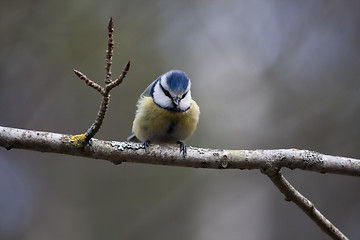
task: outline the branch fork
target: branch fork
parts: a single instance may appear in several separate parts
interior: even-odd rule
[[[102,99],[99,111],[98,112],[97,117],[92,125],[88,129],[84,134],[76,135],[71,138],[73,145],[79,148],[85,146],[89,141],[99,130],[103,122],[110,100],[110,91],[115,87],[122,83],[122,82],[130,68],[130,61],[126,64],[120,76],[116,80],[111,80],[112,73],[111,72],[112,61],[114,41],[113,34],[114,29],[113,26],[113,21],[111,16],[108,25],[108,45],[106,53],[105,78],[105,86],[103,87],[91,80],[84,74],[77,70],[73,70],[76,75],[81,79],[85,81],[86,84],[96,90],[102,95]]]

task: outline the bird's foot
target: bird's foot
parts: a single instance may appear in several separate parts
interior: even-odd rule
[[[143,142],[142,145],[145,150],[150,146],[150,142],[151,141],[147,140]]]
[[[178,141],[178,142],[180,145],[180,153],[183,153],[183,157],[186,157],[187,153],[187,147],[185,143],[181,141]]]

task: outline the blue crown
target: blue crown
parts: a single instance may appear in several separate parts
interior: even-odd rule
[[[172,70],[167,73],[166,74],[166,80],[170,90],[178,92],[184,92],[187,88],[189,84],[189,79],[185,72],[177,70]]]

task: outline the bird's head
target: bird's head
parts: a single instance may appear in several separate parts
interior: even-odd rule
[[[191,94],[190,88],[191,86],[191,82],[186,73],[178,70],[172,70],[160,76],[154,84],[151,96],[152,95],[155,103],[161,107],[173,111],[185,111],[190,108],[192,99]]]

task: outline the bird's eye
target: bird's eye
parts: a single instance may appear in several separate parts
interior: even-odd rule
[[[186,92],[182,95],[181,99],[185,98],[188,93],[188,91]]]
[[[159,84],[161,88],[164,93],[164,94],[170,98],[172,98],[172,97],[169,91],[168,91],[163,87],[161,83]]]

